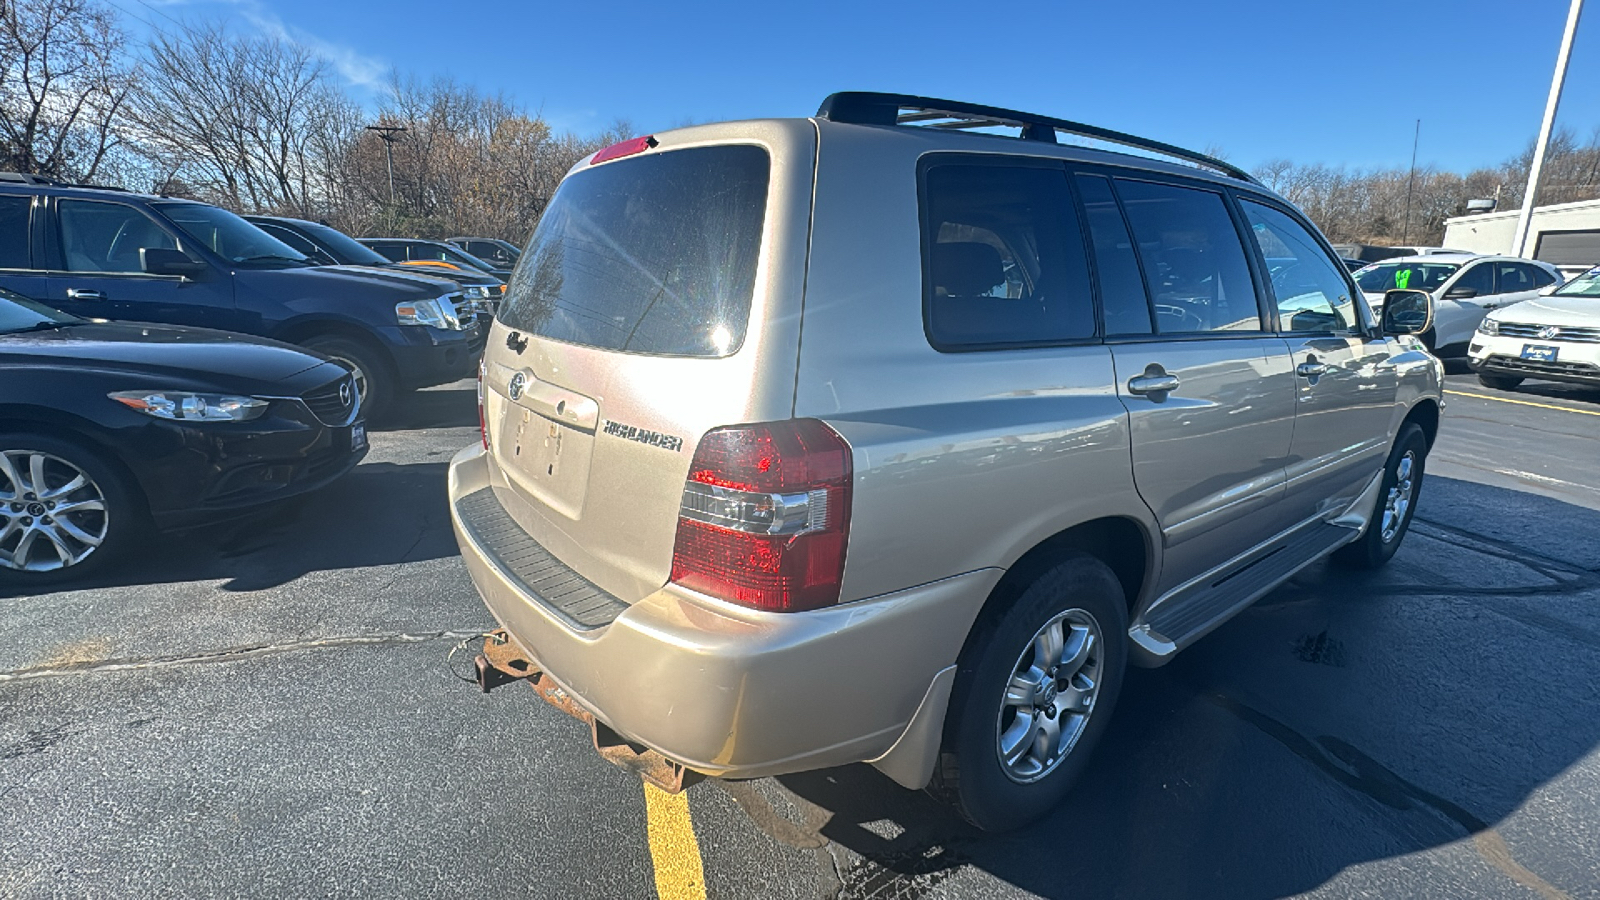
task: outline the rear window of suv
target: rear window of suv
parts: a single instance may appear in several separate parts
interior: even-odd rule
[[[601,165],[573,175],[559,188],[514,272],[498,317],[510,327],[559,341],[618,351],[692,357],[719,357],[737,352],[746,334],[761,242],[770,170],[769,156],[762,147],[727,145],[663,152]]]

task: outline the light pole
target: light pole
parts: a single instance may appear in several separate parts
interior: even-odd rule
[[[1530,228],[1532,211],[1536,202],[1544,160],[1564,84],[1567,66],[1582,8],[1583,0],[1572,0],[1539,135],[1536,144],[1520,213],[1510,252],[1515,256],[1523,256]]]
[[[385,143],[389,188],[389,196],[391,207],[395,204],[395,194],[392,149],[393,144],[400,139],[399,135],[407,131],[404,126],[390,125],[376,125],[374,126],[367,126],[366,130],[375,131]]]
[[[1402,245],[1407,244],[1409,235],[1409,220],[1412,198],[1412,193],[1418,145],[1420,140],[1420,119],[1417,119],[1415,128],[1413,150],[1410,169],[1408,171],[1408,178],[1402,238]]]

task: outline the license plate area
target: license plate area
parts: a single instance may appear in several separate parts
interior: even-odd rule
[[[1553,362],[1557,361],[1559,348],[1555,346],[1526,344],[1522,347],[1521,358],[1533,361]]]
[[[350,441],[352,453],[366,449],[368,445],[368,441],[366,429],[364,422],[356,422],[351,426],[350,433]]]

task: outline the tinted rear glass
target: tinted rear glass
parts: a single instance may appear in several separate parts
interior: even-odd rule
[[[756,146],[736,145],[697,148],[651,154],[595,167],[571,176],[558,190],[512,275],[499,317],[511,327],[556,340],[612,350],[664,355],[715,357],[731,354],[741,346],[746,332],[761,241],[770,165],[767,151]]]

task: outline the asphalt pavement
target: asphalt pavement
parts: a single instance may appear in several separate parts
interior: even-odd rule
[[[1600,392],[1533,383],[1502,393],[1455,374],[1412,531],[1392,565],[1372,575],[1315,565],[1160,670],[1132,672],[1107,737],[1079,788],[1048,820],[1017,833],[988,837],[963,826],[928,796],[900,789],[866,765],[745,783],[700,782],[678,798],[655,794],[593,754],[586,730],[516,684],[481,695],[450,648],[492,626],[455,551],[442,484],[449,455],[478,437],[471,385],[422,392],[400,420],[374,432],[370,458],[329,490],[241,523],[156,541],[132,563],[96,584],[34,596],[0,595],[0,897],[236,896],[914,898],[1600,897]]]

